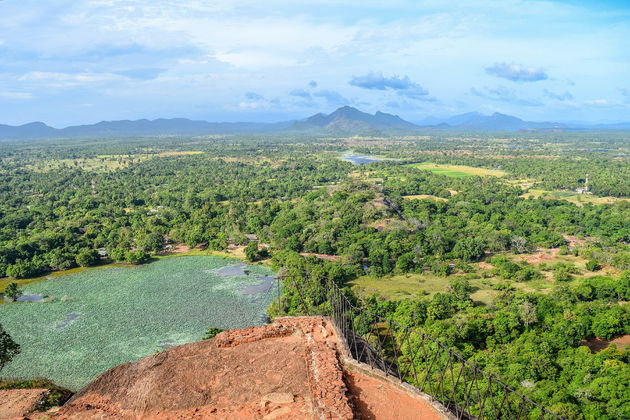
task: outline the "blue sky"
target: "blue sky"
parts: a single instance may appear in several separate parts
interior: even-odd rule
[[[561,1],[471,0],[457,2],[381,0],[224,1],[128,0],[0,0],[0,123],[15,125],[38,120],[57,127],[119,119],[183,117],[213,121],[275,121],[306,117],[317,112],[328,112],[347,104],[369,112],[386,111],[418,123],[428,116],[442,117],[471,111],[508,113],[529,120],[581,121],[630,121],[630,1]]]

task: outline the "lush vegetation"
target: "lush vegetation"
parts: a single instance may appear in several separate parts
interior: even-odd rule
[[[115,262],[141,263],[177,244],[241,256],[251,261],[270,259],[284,273],[313,272],[331,277],[360,305],[435,337],[521,392],[567,418],[630,418],[630,353],[620,346],[598,351],[585,346],[597,338],[610,341],[630,333],[629,305],[630,291],[630,149],[626,133],[575,133],[511,133],[509,138],[441,134],[400,138],[293,138],[220,136],[188,138],[126,139],[97,142],[72,140],[50,143],[5,144],[0,155],[0,278],[0,289],[14,282],[26,289],[29,278],[57,270]],[[356,167],[337,158],[348,150],[395,158]],[[83,288],[78,281],[68,286],[68,297]],[[578,194],[575,189],[584,188],[588,173],[590,194]],[[107,287],[118,294],[124,284],[109,282]],[[10,303],[4,306],[31,308],[34,304]],[[161,304],[158,291],[149,306]],[[20,341],[8,321],[4,326]],[[97,195],[90,193],[93,179]]]

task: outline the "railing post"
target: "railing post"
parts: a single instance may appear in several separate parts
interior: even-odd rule
[[[281,279],[278,277],[276,277],[276,281],[277,299],[277,307],[278,315],[282,314],[281,313],[280,304],[280,285]]]

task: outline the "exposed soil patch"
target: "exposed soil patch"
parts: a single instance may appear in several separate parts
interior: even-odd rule
[[[191,251],[190,247],[184,244],[173,244],[170,249],[165,252],[165,254],[176,254],[187,253]]]
[[[385,419],[392,420],[422,419],[433,420],[444,419],[444,416],[440,414],[426,402],[408,395],[407,393],[377,379],[369,377],[353,370],[344,370],[344,378],[349,390],[354,407],[356,419],[367,420]]]
[[[13,389],[11,390],[0,390],[0,419],[21,418],[36,410],[41,402],[45,400],[49,392],[47,389]]]
[[[79,392],[60,410],[59,417],[81,418],[94,418],[106,414],[114,418],[127,418],[141,416],[148,418],[174,418],[181,416],[188,418],[233,419],[260,418],[276,413],[276,418],[310,418],[312,408],[303,340],[296,335],[243,343],[231,348],[218,348],[213,339],[171,348],[135,363],[127,363],[109,370]],[[281,393],[290,404],[284,404],[267,395]],[[284,406],[289,406],[291,410],[275,413]]]
[[[630,334],[627,334],[609,341],[597,337],[586,340],[582,339],[582,344],[588,346],[592,353],[597,353],[609,347],[614,343],[619,350],[623,350],[626,346],[630,345]]]
[[[330,261],[339,261],[341,257],[336,255],[325,254],[313,253],[303,252],[299,255],[306,256],[314,256],[320,259]]]

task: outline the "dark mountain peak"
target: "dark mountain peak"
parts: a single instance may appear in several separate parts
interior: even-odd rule
[[[344,106],[339,108],[329,115],[329,118],[335,119],[340,117],[349,119],[350,120],[355,120],[366,121],[372,116],[357,109],[353,107],[349,106]]]
[[[415,125],[404,120],[397,116],[378,111],[373,115],[359,110],[350,106],[344,106],[337,109],[328,115],[320,113],[314,115],[302,121],[295,123],[291,128],[301,130],[317,128],[322,128],[352,132],[365,132],[377,130],[384,130],[417,129]]]

